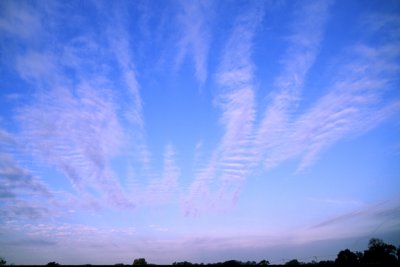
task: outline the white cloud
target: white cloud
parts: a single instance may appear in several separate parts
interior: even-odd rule
[[[181,9],[178,15],[178,23],[182,29],[181,37],[178,43],[178,54],[175,62],[179,68],[187,54],[191,54],[195,67],[195,75],[198,81],[202,84],[207,80],[207,60],[211,39],[209,24],[211,23],[209,21],[212,17],[213,6],[212,1],[199,1],[180,1],[180,7]]]
[[[400,212],[398,198],[386,199],[385,201],[364,206],[347,213],[342,214],[329,218],[306,229],[305,229],[296,237],[297,241],[301,243],[324,239],[330,239],[347,238],[357,236],[370,236],[371,234],[378,235],[385,232],[396,231],[398,228],[398,223],[396,220]]]
[[[17,56],[16,61],[16,68],[19,74],[22,78],[37,84],[44,85],[48,85],[49,83],[53,83],[60,80],[62,78],[58,75],[59,69],[57,66],[56,58],[50,53],[43,53],[36,51],[28,51],[26,54]]]
[[[133,105],[128,109],[127,117],[131,122],[136,124],[143,128],[144,126],[142,111],[142,102],[139,89],[139,85],[136,76],[135,67],[132,60],[129,43],[126,37],[128,35],[121,30],[119,31],[113,28],[113,33],[111,39],[111,48],[114,53],[122,71],[122,75],[128,90],[130,94],[129,95],[131,99],[130,103]]]
[[[75,94],[64,88],[56,88],[45,93],[38,93],[35,98],[35,102],[19,110],[17,117],[21,127],[20,142],[26,144],[25,149],[35,158],[54,166],[65,174],[79,192],[85,191],[88,187],[105,193],[116,204],[128,203],[118,186],[118,181],[111,170],[109,164],[112,157],[116,155],[125,137],[118,119],[115,106],[110,97],[111,92],[106,89],[98,88],[89,84],[82,84],[75,89]]]
[[[237,18],[235,25],[224,49],[217,76],[218,83],[221,87],[217,102],[223,112],[220,121],[224,128],[224,132],[220,142],[210,158],[208,165],[195,172],[196,176],[190,188],[189,195],[184,202],[184,215],[196,214],[205,209],[223,209],[230,206],[234,202],[241,183],[247,173],[253,154],[250,148],[255,114],[253,81],[252,76],[253,65],[251,61],[252,39],[258,25],[262,21],[263,9],[258,6],[252,6],[249,11]]]
[[[10,34],[16,35],[17,37],[26,39],[30,39],[37,36],[41,32],[42,28],[42,23],[40,17],[38,13],[23,2],[18,2],[18,3],[7,1],[3,1],[0,5],[0,9],[2,9],[2,15],[0,18],[0,30],[4,31]]]
[[[304,81],[309,70],[312,66],[316,58],[323,35],[325,23],[330,2],[326,1],[322,2],[317,2],[313,1],[303,5],[297,12],[294,20],[292,23],[292,35],[288,37],[288,46],[287,51],[282,61],[282,71],[275,80],[274,87],[275,91],[272,94],[272,101],[265,111],[256,134],[256,146],[258,149],[259,157],[263,158],[267,155],[281,146],[285,145],[290,122],[290,117],[296,107],[299,100]],[[271,165],[271,155],[267,160],[267,165]],[[280,157],[278,152],[275,156]]]
[[[327,94],[322,97],[307,111],[285,124],[280,124],[281,130],[278,142],[272,144],[265,162],[268,167],[273,167],[285,160],[295,157],[302,157],[299,170],[309,167],[316,161],[321,152],[340,140],[360,135],[377,126],[383,121],[399,111],[399,99],[389,101],[384,99],[385,92],[390,91],[390,82],[398,72],[398,64],[394,62],[397,55],[392,51],[386,54],[386,47],[371,49],[360,49],[356,46],[353,54],[358,54],[359,58],[343,68],[339,68],[333,77],[337,77]],[[375,68],[378,64],[381,68]]]
[[[153,179],[150,181],[144,194],[140,192],[136,192],[136,194],[142,195],[142,200],[146,203],[164,203],[171,199],[175,196],[177,192],[180,173],[180,169],[175,161],[176,155],[175,157],[176,152],[172,144],[168,144],[165,148],[163,163],[163,168],[162,173],[158,179]]]
[[[34,219],[43,218],[51,214],[53,196],[49,189],[41,179],[35,176],[28,170],[20,166],[13,156],[16,152],[16,149],[8,147],[15,145],[13,138],[4,131],[0,129],[0,134],[3,133],[0,137],[0,197],[1,201],[0,208],[0,221],[4,222],[5,221],[19,219]],[[2,135],[6,135],[6,138],[2,138]]]

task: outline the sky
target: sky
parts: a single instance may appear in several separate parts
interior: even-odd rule
[[[400,245],[400,30],[400,1],[349,1],[227,1],[223,0],[107,1],[3,1],[0,6],[0,256],[15,264],[44,264],[54,261],[64,264],[99,264],[132,263],[133,259],[143,257],[150,263],[169,264],[175,261],[212,262],[231,260],[267,260],[278,265],[295,258],[304,261],[334,259],[341,249],[366,250],[369,238],[376,237],[396,246]]]

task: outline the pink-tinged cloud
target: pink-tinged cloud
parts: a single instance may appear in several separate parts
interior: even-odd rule
[[[176,59],[176,63],[179,68],[182,64],[183,61],[189,54],[194,62],[196,80],[197,79],[202,85],[206,80],[208,75],[207,71],[208,55],[211,39],[209,24],[212,19],[213,1],[180,1],[179,6],[181,10],[177,16],[178,24],[181,28],[180,32],[181,36],[178,42],[178,54]]]
[[[237,197],[238,191],[251,163],[253,155],[251,148],[251,141],[255,114],[253,80],[253,65],[251,58],[253,36],[263,16],[263,6],[253,6],[245,13],[237,18],[235,25],[225,47],[216,77],[221,89],[216,101],[222,112],[220,122],[224,129],[222,138],[212,154],[208,164],[196,173],[196,177],[190,188],[189,194],[184,203],[184,214],[189,215],[211,209],[218,210],[230,207]]]

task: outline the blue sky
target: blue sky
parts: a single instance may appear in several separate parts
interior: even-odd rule
[[[395,245],[400,244],[400,93],[400,6],[398,1],[220,1],[0,1],[0,256],[15,264],[43,264],[52,261],[68,264],[131,263],[134,258],[145,257],[148,262],[169,264],[175,261],[212,262],[230,260],[268,260],[272,263],[283,263],[293,258],[306,261],[334,259],[340,249],[365,250],[368,238],[377,237]]]

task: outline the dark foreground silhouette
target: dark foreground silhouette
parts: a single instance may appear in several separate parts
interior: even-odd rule
[[[186,266],[190,265],[197,266],[247,266],[266,265],[273,266],[292,265],[315,266],[348,266],[400,266],[400,246],[396,248],[395,245],[387,244],[380,239],[373,238],[369,240],[368,249],[363,252],[353,252],[348,249],[342,250],[338,253],[335,260],[321,261],[301,262],[296,259],[291,260],[281,265],[271,265],[268,260],[261,260],[260,262],[250,261],[243,262],[235,260],[231,260],[223,262],[211,263],[206,264],[202,263],[192,263],[187,261],[171,263],[172,265],[179,266]],[[134,260],[132,265],[157,265],[155,264],[147,263],[146,258],[138,258]],[[128,266],[128,264],[118,263],[113,265],[92,265],[95,266]],[[0,266],[6,266],[7,262],[4,258],[0,257]],[[56,262],[50,262],[45,266],[58,266],[62,264]],[[92,266],[90,263],[85,265],[72,265],[75,266]],[[10,266],[16,266],[18,265],[10,264]]]

